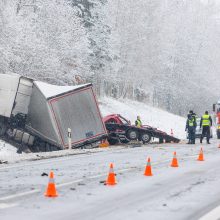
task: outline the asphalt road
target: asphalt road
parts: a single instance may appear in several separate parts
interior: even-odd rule
[[[14,219],[18,217],[23,220],[28,219],[45,219],[52,218],[55,220],[63,219],[67,220],[78,219],[94,220],[105,219],[154,219],[198,219],[206,215],[207,213],[220,204],[220,151],[217,140],[212,140],[212,145],[203,145],[205,161],[201,162],[196,160],[201,147],[200,143],[196,145],[176,144],[151,145],[133,148],[126,147],[123,149],[113,148],[107,151],[99,152],[93,154],[77,155],[59,158],[49,159],[38,161],[28,161],[0,167],[0,219]],[[48,180],[48,176],[42,176],[43,173],[49,173],[50,169],[54,171],[57,189],[59,196],[56,198],[47,198],[43,196],[45,192]],[[117,181],[117,185],[112,187],[106,186],[103,183],[107,176],[110,162],[113,162]],[[143,174],[146,164],[146,158],[151,156],[153,177],[145,177]],[[171,168],[170,164],[175,150],[179,161],[179,168]]]

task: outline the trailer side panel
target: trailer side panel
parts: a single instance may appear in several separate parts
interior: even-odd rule
[[[54,144],[58,146],[62,145],[61,142],[60,137],[58,132],[52,114],[51,116],[51,111],[47,101],[39,89],[34,85],[30,103],[28,115],[26,128],[33,134],[42,138],[50,143]]]

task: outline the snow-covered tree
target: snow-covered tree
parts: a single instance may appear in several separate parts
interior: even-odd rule
[[[7,44],[4,44],[3,51],[8,51],[9,70],[23,75],[27,75],[39,79],[62,84],[67,83],[71,84],[75,74],[83,74],[85,75],[89,73],[88,58],[89,49],[85,30],[82,24],[82,20],[78,17],[76,13],[69,3],[61,0],[45,1],[47,0],[39,0],[33,1],[31,6],[24,1],[13,0],[6,2],[5,1],[3,14],[4,14],[5,25],[2,29],[6,32],[7,40]]]

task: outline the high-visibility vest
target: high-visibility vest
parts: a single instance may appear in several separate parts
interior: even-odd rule
[[[136,120],[137,124],[136,126],[139,127],[143,126],[142,125],[142,123],[140,119],[138,119]]]
[[[210,116],[205,114],[205,115],[202,116],[202,126],[210,126]]]
[[[194,121],[195,121],[193,117],[192,119],[190,119],[188,120],[189,126],[189,127],[193,127],[194,125]]]

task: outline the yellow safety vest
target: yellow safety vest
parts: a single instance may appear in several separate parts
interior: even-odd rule
[[[137,127],[141,127],[142,125],[142,124],[141,120],[137,119],[136,121],[137,123]]]
[[[189,120],[189,127],[193,127],[194,125],[194,118],[190,119]]]
[[[203,115],[202,118],[202,126],[210,126],[210,116],[208,115]]]

